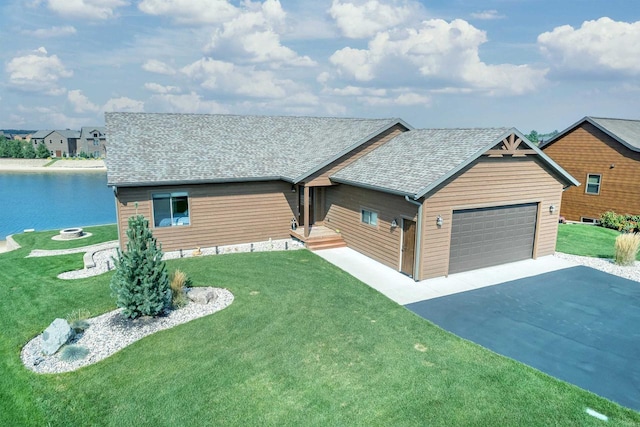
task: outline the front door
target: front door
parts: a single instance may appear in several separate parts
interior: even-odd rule
[[[409,277],[413,277],[414,272],[415,258],[416,228],[416,222],[408,219],[403,219],[402,230],[403,230],[401,252],[401,273],[408,275]]]
[[[305,208],[304,201],[304,186],[300,185],[298,187],[299,200],[298,203],[299,216],[298,214],[298,225],[302,226],[306,225],[304,219]],[[312,226],[314,222],[314,187],[309,187],[309,222]]]

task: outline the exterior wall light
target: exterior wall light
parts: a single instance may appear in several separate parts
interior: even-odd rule
[[[391,223],[391,227],[394,228],[398,227],[398,222],[396,218],[394,218]]]
[[[438,217],[436,219],[436,224],[439,228],[440,227],[443,225],[443,219],[439,214]]]
[[[556,210],[556,206],[554,205],[550,205],[549,210],[549,211],[552,215]]]

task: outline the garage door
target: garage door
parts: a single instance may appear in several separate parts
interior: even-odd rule
[[[462,210],[453,211],[451,242],[449,266],[449,274],[531,258],[533,253],[537,212],[537,203]]]

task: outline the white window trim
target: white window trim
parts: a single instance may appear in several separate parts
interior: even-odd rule
[[[156,193],[152,193],[151,197],[153,221],[154,228],[167,228],[189,226],[191,225],[191,201],[188,192],[160,192]],[[156,225],[154,204],[155,196],[159,196],[158,199],[165,198],[166,195],[169,195],[170,224],[166,226],[162,226]],[[189,219],[187,224],[177,222],[174,224],[173,199],[175,197],[182,197],[187,196],[187,207],[188,215],[185,217]]]
[[[360,212],[360,219],[361,223],[371,227],[378,228],[379,224],[379,213],[376,211],[369,208],[363,207],[361,207]],[[365,211],[369,213],[369,222],[364,221],[364,215]],[[371,214],[375,214],[375,224],[371,224]]]
[[[599,195],[600,193],[602,182],[602,174],[588,173],[585,185],[585,194],[592,195]],[[599,177],[599,180],[597,186],[597,191],[596,193],[590,192],[588,191],[589,185],[589,179],[591,176],[595,176]]]
[[[600,224],[600,219],[588,217],[580,217],[580,221],[581,223],[590,224]]]

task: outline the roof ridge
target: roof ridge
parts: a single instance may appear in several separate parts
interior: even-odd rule
[[[366,117],[351,117],[329,116],[317,116],[295,115],[244,114],[224,113],[175,113],[153,112],[123,112],[115,111],[113,112],[105,112],[105,115],[112,115],[116,114],[129,115],[153,115],[158,116],[162,115],[167,116],[175,116],[218,117],[230,117],[253,118],[266,118],[309,119],[325,119],[348,120],[364,120],[381,121],[402,120],[397,117],[380,117],[376,118]]]

